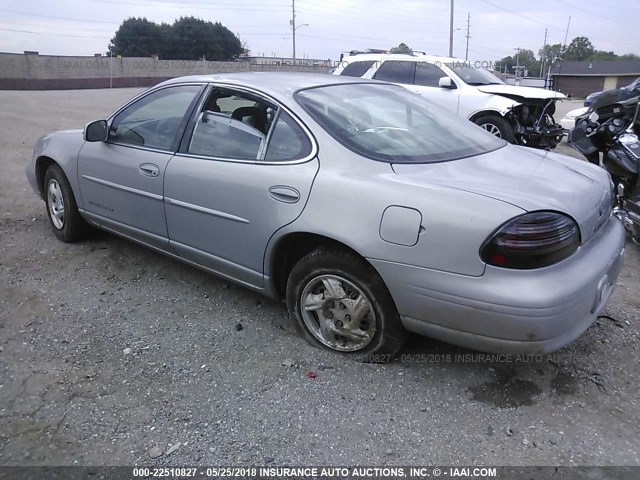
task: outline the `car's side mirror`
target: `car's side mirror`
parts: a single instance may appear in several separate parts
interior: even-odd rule
[[[90,142],[100,142],[108,140],[108,126],[106,120],[98,120],[88,124],[84,130],[84,137],[85,141]]]
[[[451,78],[447,76],[439,78],[440,79],[438,83],[440,88],[456,89],[456,85],[452,82]]]

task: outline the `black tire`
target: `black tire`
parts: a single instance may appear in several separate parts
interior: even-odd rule
[[[374,268],[363,259],[354,254],[337,250],[320,248],[303,257],[292,269],[287,282],[286,294],[288,307],[296,325],[302,335],[311,345],[336,351],[366,362],[376,363],[389,361],[397,354],[407,340],[407,332],[403,327],[395,304],[385,284]],[[360,330],[373,318],[369,326],[372,332],[367,338],[368,344],[354,351],[347,351],[327,345],[318,339],[305,323],[301,307],[302,293],[322,275],[331,275],[347,280],[341,285],[346,286],[350,283],[362,292],[369,302],[368,312],[359,326]],[[337,299],[338,307],[333,300],[333,311],[337,311],[341,308],[348,308]],[[314,318],[320,323],[318,313],[313,313]],[[348,292],[352,289],[348,287],[343,292]],[[341,337],[346,344],[347,339]],[[348,302],[350,297],[344,297]]]
[[[57,237],[64,242],[76,242],[86,237],[90,231],[90,227],[81,216],[78,210],[72,189],[62,169],[56,164],[52,164],[47,170],[44,179],[43,189],[48,218],[52,229]],[[52,211],[55,207],[49,193],[49,187],[54,181],[62,197],[63,205],[63,218],[58,220],[61,224],[56,225]]]
[[[475,119],[474,123],[484,129],[489,131],[491,126],[495,127],[499,133],[499,137],[510,143],[515,143],[515,138],[513,128],[507,120],[497,115],[491,114],[483,115]]]

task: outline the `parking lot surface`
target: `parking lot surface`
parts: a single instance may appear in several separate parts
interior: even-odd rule
[[[0,452],[0,465],[254,464],[259,465],[475,464],[504,465],[640,465],[639,327],[640,301],[640,247],[628,242],[624,270],[606,312],[579,340],[557,353],[528,361],[512,357],[490,362],[479,353],[414,336],[395,361],[382,365],[362,364],[310,346],[295,332],[284,306],[107,233],[96,232],[87,242],[64,245],[50,231],[43,203],[29,190],[23,168],[37,137],[48,132],[85,125],[88,121],[103,118],[139,89],[75,91],[0,92]],[[567,111],[578,106],[576,102],[560,106]],[[558,150],[576,155],[564,144]]]

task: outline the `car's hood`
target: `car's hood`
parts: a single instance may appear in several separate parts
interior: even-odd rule
[[[477,87],[481,92],[498,95],[505,96],[510,98],[517,97],[533,99],[550,99],[548,98],[563,99],[567,97],[564,94],[541,88],[521,86],[517,86],[502,84],[496,84],[492,85],[486,85]]]
[[[576,220],[581,228],[583,240],[587,240],[603,222],[611,207],[609,176],[603,169],[584,161],[553,153],[509,145],[488,154],[452,161],[430,164],[394,164],[393,169],[397,174],[406,177],[407,182],[437,185],[473,193],[515,205],[527,211],[544,210],[555,210],[568,214]]]

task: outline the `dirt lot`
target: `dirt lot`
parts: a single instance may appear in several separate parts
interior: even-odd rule
[[[399,464],[590,465],[640,465],[639,327],[640,250],[629,242],[625,267],[607,313],[618,320],[601,319],[577,342],[541,362],[487,363],[470,351],[414,336],[397,361],[384,365],[360,364],[308,346],[290,326],[285,307],[106,233],[97,233],[87,242],[70,245],[57,241],[49,228],[43,204],[28,188],[23,167],[39,134],[79,126],[108,113],[137,90],[0,92],[0,345],[0,465],[244,464]],[[307,371],[317,372],[316,379],[307,379]]]

